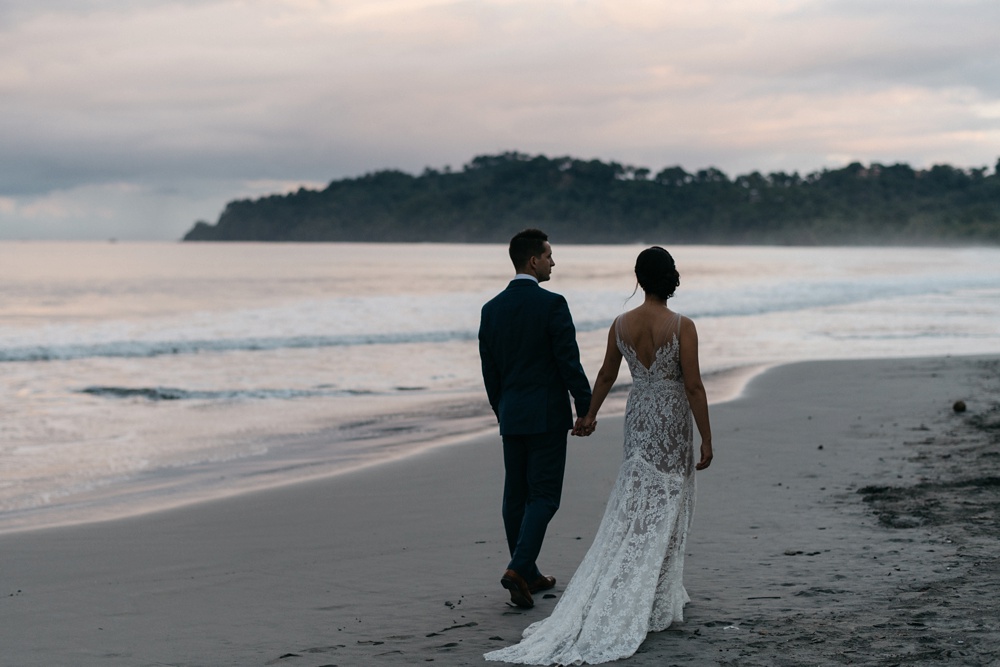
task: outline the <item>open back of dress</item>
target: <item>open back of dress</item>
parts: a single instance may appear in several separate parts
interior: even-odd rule
[[[550,616],[528,627],[520,644],[486,654],[488,660],[544,665],[597,664],[631,656],[650,631],[659,631],[682,619],[683,607],[689,599],[682,583],[684,550],[694,504],[694,458],[691,414],[682,379],[679,352],[680,315],[675,315],[655,337],[660,341],[648,366],[639,361],[626,312],[615,321],[617,345],[629,367],[634,382],[626,406],[623,461],[595,540]]]

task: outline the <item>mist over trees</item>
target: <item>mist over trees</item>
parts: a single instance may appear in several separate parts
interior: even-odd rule
[[[327,188],[229,202],[215,225],[199,220],[183,239],[187,241],[261,241],[294,242],[323,241],[388,242],[505,242],[522,227],[540,227],[559,243],[614,243],[841,244],[882,243],[907,244],[1000,242],[1000,159],[991,174],[986,167],[966,169],[941,164],[918,171],[905,164],[850,164],[841,169],[826,169],[803,176],[796,173],[751,173],[731,178],[719,169],[707,168],[691,173],[676,165],[654,174],[649,169],[608,162],[507,153],[476,157],[459,171],[427,169],[418,176],[391,169],[331,182]]]

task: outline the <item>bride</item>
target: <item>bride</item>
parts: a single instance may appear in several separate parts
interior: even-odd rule
[[[699,370],[697,333],[693,321],[670,310],[666,304],[680,282],[671,254],[657,246],[640,252],[634,270],[646,297],[641,305],[617,317],[609,330],[606,356],[595,383],[591,408],[579,429],[586,434],[594,428],[598,411],[615,381],[624,356],[634,380],[626,407],[624,435],[624,459],[593,543],[550,616],[527,627],[519,644],[485,654],[487,660],[536,665],[597,664],[632,656],[650,631],[660,631],[683,618],[683,606],[690,600],[682,584],[684,549],[694,505],[694,471],[708,468],[713,457],[707,401]],[[701,436],[700,461],[695,465],[691,416]]]

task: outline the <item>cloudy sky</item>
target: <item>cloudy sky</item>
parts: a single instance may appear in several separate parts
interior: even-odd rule
[[[506,151],[610,160],[657,170],[677,163],[690,171],[714,165],[732,176],[755,170],[808,172],[853,161],[991,168],[1000,156],[1000,1],[990,0],[1,0],[0,5],[0,239],[178,239],[198,218],[213,222],[229,199],[309,187],[387,167],[418,173],[426,166],[460,168],[474,156]]]

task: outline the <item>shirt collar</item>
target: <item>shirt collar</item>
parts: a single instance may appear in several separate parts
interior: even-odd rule
[[[515,280],[520,279],[525,279],[534,281],[536,284],[539,283],[538,279],[534,276],[529,274],[521,273],[517,273],[514,278]]]

